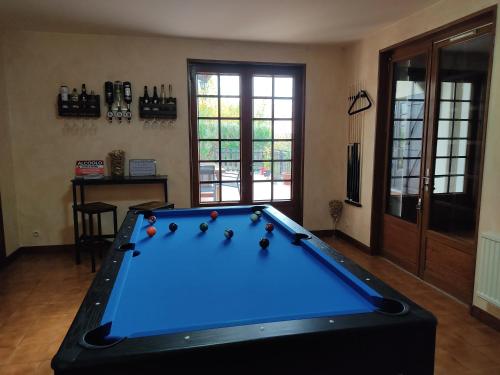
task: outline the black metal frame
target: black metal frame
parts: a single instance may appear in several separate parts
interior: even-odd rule
[[[435,317],[394,290],[275,209],[265,206],[287,226],[330,256],[384,297],[383,301],[402,301],[403,311],[385,311],[382,303],[378,312],[247,325],[135,338],[127,338],[114,342],[98,342],[108,328],[100,323],[126,251],[135,249],[129,243],[139,212],[130,210],[121,227],[113,246],[90,288],[52,364],[56,374],[74,374],[105,373],[109,374],[156,373],[177,370],[186,373],[195,373],[200,369],[222,374],[237,373],[274,372],[291,374],[300,373],[324,374],[333,372],[355,374],[367,371],[372,374],[409,374],[422,375],[433,374],[436,321]],[[254,210],[263,208],[255,205]]]

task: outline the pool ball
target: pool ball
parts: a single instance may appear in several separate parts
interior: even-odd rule
[[[218,217],[218,213],[217,211],[213,211],[210,213],[210,217],[214,220]]]
[[[274,229],[274,225],[271,223],[267,223],[265,226],[265,230],[268,232],[272,232]]]
[[[199,227],[202,232],[204,232],[208,230],[208,224],[206,223],[201,223]]]
[[[252,222],[254,222],[258,221],[259,217],[259,216],[254,213],[255,214],[250,215],[250,218]]]
[[[146,233],[147,233],[149,237],[153,237],[156,233],[157,231],[155,227],[152,226],[147,228]]]
[[[175,232],[177,230],[178,226],[176,223],[170,223],[169,225],[169,229],[171,232]]]
[[[148,220],[148,221],[151,225],[155,223],[157,220],[156,216],[153,216],[153,215],[149,217]]]
[[[266,249],[269,245],[269,240],[267,238],[263,238],[259,241],[259,245],[260,245],[262,249]]]
[[[224,232],[224,236],[229,239],[233,237],[234,233],[233,230],[229,229],[226,229]]]
[[[255,211],[254,214],[256,214],[258,217],[262,216],[262,212],[259,210]]]

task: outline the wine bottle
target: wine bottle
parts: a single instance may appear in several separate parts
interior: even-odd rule
[[[86,102],[88,101],[88,96],[86,90],[86,85],[84,84],[82,84],[82,88],[80,96],[80,101],[85,103]]]
[[[124,98],[125,103],[129,104],[133,101],[132,100],[131,83],[127,81],[125,82],[123,82]]]
[[[148,104],[150,102],[150,98],[148,92],[148,87],[146,86],[144,86],[143,102],[144,104]]]
[[[76,88],[75,87],[72,91],[71,98],[70,98],[72,102],[78,102],[79,100],[79,96]]]
[[[60,88],[61,101],[64,102],[70,101],[69,100],[69,90],[67,86],[63,85]]]
[[[165,85],[163,84],[161,84],[160,96],[160,100],[161,104],[165,104],[166,102],[166,98]]]
[[[152,100],[153,104],[158,104],[159,100],[158,94],[157,92],[157,88],[158,87],[154,86],[153,91],[153,95]]]

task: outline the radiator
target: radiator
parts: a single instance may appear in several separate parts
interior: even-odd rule
[[[478,256],[478,264],[477,271],[479,276],[478,279],[478,285],[476,291],[477,295],[483,299],[499,307],[500,307],[500,236],[492,233],[483,233],[481,235]]]

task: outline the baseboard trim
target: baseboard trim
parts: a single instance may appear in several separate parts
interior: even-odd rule
[[[498,331],[500,331],[500,319],[483,310],[476,306],[472,305],[471,306],[470,311],[471,315],[492,328]]]
[[[345,233],[339,230],[318,230],[314,231],[310,231],[314,234],[319,237],[326,237],[330,236],[331,237],[335,236],[351,244],[360,250],[370,255],[373,255],[370,247],[364,244]]]
[[[54,245],[32,246],[24,246],[20,247],[6,257],[4,261],[0,263],[0,268],[7,266],[22,256],[36,254],[46,254],[55,253],[63,251],[74,251],[74,244],[65,244],[63,245]]]

